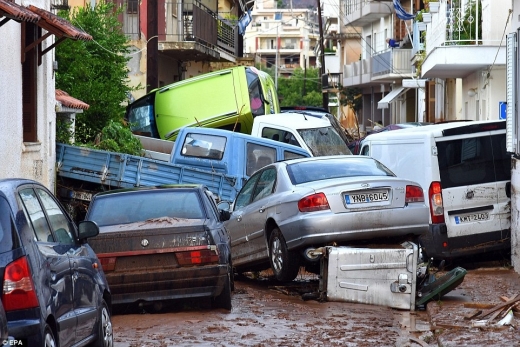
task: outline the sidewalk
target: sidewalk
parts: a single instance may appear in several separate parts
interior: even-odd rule
[[[512,269],[496,268],[481,268],[473,270],[468,270],[463,282],[455,289],[437,301],[432,301],[427,304],[427,311],[432,332],[436,338],[438,346],[446,347],[457,346],[484,346],[488,347],[503,346],[520,346],[520,313],[515,313],[510,326],[497,326],[496,324],[508,311],[506,307],[511,307],[511,305],[503,305],[504,309],[496,309],[498,305],[505,304],[501,297],[510,299],[520,294],[520,275]],[[479,311],[483,312],[479,315],[475,315]],[[471,315],[476,318],[470,319]],[[489,312],[487,316],[482,316]]]

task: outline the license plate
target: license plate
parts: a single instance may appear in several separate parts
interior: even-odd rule
[[[471,222],[475,222],[487,220],[489,219],[489,213],[487,212],[481,212],[483,213],[468,214],[470,215],[460,216],[455,216],[455,223],[458,224],[462,224]]]
[[[91,201],[92,197],[92,193],[82,192],[71,191],[70,196],[70,197],[75,199],[87,201]]]
[[[389,201],[389,196],[388,192],[373,192],[371,193],[349,194],[345,195],[345,199],[346,203],[350,205],[352,204],[367,203]]]

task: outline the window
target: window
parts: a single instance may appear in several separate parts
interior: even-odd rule
[[[142,98],[136,101],[129,107],[125,117],[128,121],[130,123],[130,127],[133,132],[143,135],[154,137],[159,137],[158,133],[156,129],[154,115],[154,106],[155,99],[154,94],[147,96]]]
[[[127,0],[127,13],[130,14],[137,14],[138,12],[138,0]]]
[[[165,189],[159,190],[140,191],[116,194],[110,194],[98,197],[91,202],[87,218],[89,220],[94,220],[100,227],[104,226],[142,222],[148,220],[166,218],[195,219],[206,219],[206,212],[197,191],[186,189],[179,189],[175,190]]]
[[[443,188],[447,188],[509,180],[511,179],[511,163],[510,156],[506,153],[505,138],[505,134],[500,135],[486,136],[437,142],[439,169]]]
[[[37,79],[37,70],[39,45],[38,44],[24,54],[25,59],[22,63],[22,95],[23,113],[22,117],[23,127],[23,142],[37,142],[37,87],[36,83]],[[25,28],[25,30],[21,30],[23,37],[21,42],[25,42],[25,46],[29,47],[37,41],[40,33],[41,33],[41,28],[32,23],[24,22],[22,24]]]
[[[284,151],[284,160],[287,160],[300,158],[304,158],[305,156],[300,154],[289,151]]]
[[[351,153],[347,145],[341,137],[333,127],[327,127],[308,129],[303,129],[299,130],[299,134],[314,156],[322,156],[342,154],[347,155]],[[292,144],[294,143],[290,142],[288,143]]]
[[[223,156],[227,140],[226,137],[220,136],[201,134],[190,133],[186,135],[182,150],[182,155],[187,156],[221,160]]]
[[[276,171],[273,167],[262,172],[260,176],[257,184],[254,191],[253,196],[253,201],[259,200],[272,194],[273,192],[276,180]]]
[[[277,149],[253,143],[248,143],[246,147],[247,156],[246,169],[246,175],[250,176],[252,174],[256,171],[265,166],[275,162],[276,156],[276,150]]]
[[[18,238],[15,225],[13,218],[11,214],[11,209],[6,199],[0,196],[0,253],[4,253],[5,252],[19,247]]]
[[[39,202],[33,189],[32,188],[28,188],[20,191],[19,193],[24,205],[27,218],[31,223],[35,237],[36,241],[54,242],[54,239],[42,208]]]
[[[250,203],[253,192],[255,185],[259,178],[259,174],[253,176],[248,180],[239,193],[235,201],[234,210],[240,209]]]
[[[331,179],[364,176],[395,176],[390,170],[376,160],[368,160],[360,158],[346,160],[340,159],[332,159],[322,160],[318,162],[314,161],[308,161],[292,164],[287,167],[287,172],[292,183],[296,185],[316,181]]]
[[[45,190],[41,189],[36,189],[38,196],[39,196],[49,220],[51,228],[54,233],[56,241],[62,244],[74,244],[74,229],[71,223],[52,196],[48,194]]]

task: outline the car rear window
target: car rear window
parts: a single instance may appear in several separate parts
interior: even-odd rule
[[[353,158],[347,160],[331,159],[306,161],[288,165],[287,169],[291,182],[295,185],[315,181],[345,177],[372,176],[395,176],[391,171],[382,164],[371,158]]]
[[[94,221],[101,227],[111,225],[124,224],[165,217],[188,219],[206,219],[206,214],[200,200],[198,192],[193,190],[154,190],[150,191],[138,191],[104,195],[96,197],[91,203],[89,209],[86,219]]]
[[[511,179],[511,157],[506,151],[506,139],[505,134],[498,134],[496,135],[475,137],[438,142],[437,144],[440,175],[443,188],[448,188],[462,186],[488,183],[498,181],[505,181]]]

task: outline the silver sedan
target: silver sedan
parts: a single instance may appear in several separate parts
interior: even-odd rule
[[[319,266],[319,260],[313,251],[317,248],[329,245],[350,245],[360,241],[379,242],[414,237],[428,231],[428,208],[425,204],[423,190],[417,183],[396,177],[391,171],[378,161],[369,157],[348,155],[344,156],[317,157],[291,160],[271,164],[254,173],[240,191],[232,205],[230,220],[224,223],[230,233],[232,244],[232,262],[238,272],[261,270],[271,267],[278,281],[291,281],[296,277],[301,266],[316,270]]]

